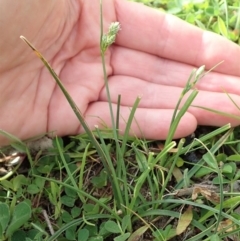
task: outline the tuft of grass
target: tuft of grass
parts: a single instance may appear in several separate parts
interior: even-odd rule
[[[38,240],[42,241],[65,240],[91,241],[108,240],[121,241],[152,240],[156,241],[171,240],[221,240],[228,238],[238,240],[240,236],[240,215],[235,211],[240,203],[238,184],[240,173],[238,169],[240,157],[240,128],[232,129],[229,124],[217,129],[200,130],[196,137],[189,141],[184,138],[180,140],[173,140],[173,136],[181,118],[192,103],[198,92],[194,86],[204,73],[204,66],[192,71],[174,112],[167,140],[163,143],[128,137],[140,99],[137,98],[131,110],[125,132],[120,136],[118,128],[121,98],[119,95],[117,113],[113,112],[105,65],[105,52],[114,41],[119,27],[118,23],[112,23],[107,34],[103,33],[102,14],[100,43],[103,71],[113,129],[101,129],[90,130],[83,116],[48,62],[34,46],[22,36],[22,38],[42,61],[57,83],[85,130],[85,134],[64,138],[54,137],[52,146],[33,155],[27,144],[3,131],[1,133],[15,141],[12,147],[27,154],[30,165],[29,170],[19,169],[13,170],[11,178],[6,176],[0,180],[0,240]],[[212,30],[232,39],[232,32],[239,24],[239,5],[238,1],[184,1],[157,1],[144,0],[145,4],[174,13],[187,21],[208,29],[213,25]],[[178,110],[184,96],[191,92],[182,109]],[[232,41],[239,41],[236,35]]]

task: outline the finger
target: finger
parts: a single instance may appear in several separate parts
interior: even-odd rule
[[[233,56],[240,56],[240,47],[226,39],[216,34],[202,30],[175,17],[156,10],[151,9],[145,6],[130,2],[120,0],[116,0],[116,12],[118,21],[121,23],[122,29],[119,33],[116,44],[129,48],[131,48],[174,60],[197,66],[206,65],[207,69],[211,68],[219,62],[224,61],[222,65],[216,68],[220,72],[240,76],[240,62]]]
[[[135,116],[134,120],[131,126],[131,130],[130,132],[132,136],[142,137],[148,139],[166,139],[168,133],[171,120],[173,114],[173,110],[146,109],[142,108],[138,108],[134,116]],[[96,124],[100,128],[112,128],[111,119],[109,109],[109,104],[106,102],[93,102],[89,107],[85,114],[85,118],[91,129],[95,129]],[[183,117],[178,126],[177,130],[175,134],[175,138],[183,137],[193,133],[196,128],[197,124],[196,120],[192,114],[186,113]],[[120,111],[119,128],[120,133],[123,134],[131,111],[129,107],[121,106]],[[114,113],[116,113],[117,105],[113,104]],[[79,132],[84,132],[81,126]]]
[[[162,109],[173,109],[175,108],[180,97],[182,92],[182,88],[177,87],[160,85],[156,84],[151,84],[147,82],[140,79],[123,76],[114,76],[109,79],[109,85],[110,91],[112,98],[113,103],[117,103],[118,94],[121,95],[122,99],[121,104],[125,106],[131,107],[138,96],[142,97],[139,107],[143,108]],[[193,105],[196,105],[234,115],[239,115],[239,109],[234,105],[230,99],[227,94],[223,93],[204,91],[199,91],[198,96],[193,100]],[[219,116],[218,114],[194,107],[190,107],[188,111],[194,115],[200,125],[207,125],[220,126],[227,123],[231,123],[235,126],[239,124],[240,122],[238,119],[228,118],[230,117]],[[100,101],[107,101],[106,89],[103,89],[100,95]],[[231,97],[235,102],[237,106],[240,106],[240,96],[236,95],[231,95]],[[187,98],[191,92],[191,90],[183,100],[180,108],[183,106]]]
[[[180,87],[184,87],[194,67],[190,65],[163,58],[136,50],[115,46],[112,50],[112,59],[113,75],[123,75],[143,79],[149,82],[165,85],[172,86]],[[240,82],[240,78],[232,75],[226,75],[212,71],[205,75],[196,85],[198,89],[212,91],[221,92],[226,91],[226,92],[240,95],[240,88],[236,88]]]

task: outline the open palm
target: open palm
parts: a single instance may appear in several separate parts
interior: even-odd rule
[[[85,117],[91,128],[96,125],[100,126],[104,123],[111,128],[111,124],[103,73],[99,44],[100,34],[100,23],[99,0],[87,1],[73,0],[71,1],[50,1],[44,4],[39,1],[24,3],[20,1],[15,5],[16,11],[12,11],[11,1],[1,2],[8,11],[0,17],[0,27],[5,24],[10,27],[4,29],[4,36],[0,41],[0,110],[1,114],[0,128],[18,136],[23,139],[45,132],[54,131],[59,135],[77,134],[84,131],[78,121],[66,100],[53,79],[41,62],[18,37],[23,34],[48,60]],[[116,41],[106,53],[106,65],[113,106],[116,110],[118,94],[122,95],[121,108],[120,129],[123,130],[133,104],[138,95],[142,98],[136,113],[136,121],[132,126],[132,135],[143,136],[147,138],[162,139],[166,138],[173,111],[182,90],[193,68],[205,65],[209,69],[223,60],[224,62],[200,81],[197,86],[199,93],[194,104],[237,115],[239,111],[232,103],[224,91],[230,93],[235,102],[240,105],[240,88],[236,88],[240,82],[240,62],[234,56],[240,56],[240,47],[217,35],[203,31],[176,18],[135,3],[126,2],[122,0],[104,0],[103,5],[104,28],[106,32],[111,22],[118,21],[122,25]],[[194,131],[197,125],[222,125],[229,122],[235,125],[239,124],[239,120],[227,118],[192,106],[182,119],[175,136],[179,137],[187,135]],[[4,143],[4,139],[0,139],[0,144]]]

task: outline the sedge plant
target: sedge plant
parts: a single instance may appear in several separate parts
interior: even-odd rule
[[[49,234],[38,220],[33,221],[31,225],[37,233],[39,240],[54,240],[58,239],[95,241],[100,240],[131,241],[136,240],[148,232],[154,241],[159,241],[173,239],[178,235],[185,235],[186,240],[220,240],[230,235],[239,235],[240,220],[234,210],[240,203],[238,192],[225,193],[223,189],[224,180],[222,167],[218,160],[221,149],[226,143],[230,143],[231,136],[235,135],[231,142],[237,145],[237,137],[230,125],[226,125],[202,136],[185,146],[185,139],[181,139],[178,143],[172,139],[181,118],[192,103],[198,92],[194,85],[205,75],[203,66],[192,72],[180,97],[172,118],[169,133],[163,149],[157,152],[150,150],[152,142],[129,137],[132,122],[135,121],[134,114],[141,99],[137,98],[126,121],[126,128],[123,134],[119,135],[119,124],[121,108],[121,95],[118,99],[117,112],[113,112],[105,65],[105,54],[108,48],[114,43],[117,33],[120,29],[120,23],[116,22],[111,24],[107,33],[103,33],[102,10],[102,1],[100,1],[101,25],[100,46],[105,85],[108,99],[112,130],[101,130],[96,126],[95,130],[90,130],[82,114],[47,61],[40,53],[26,38],[21,37],[32,49],[48,69],[62,91],[87,134],[71,137],[71,142],[65,147],[61,138],[54,138],[54,156],[41,157],[38,163],[33,162],[29,153],[32,171],[29,175],[34,180],[29,184],[29,179],[21,175],[13,177],[11,181],[3,180],[0,184],[12,194],[15,190],[19,191],[11,203],[12,208],[16,206],[17,196],[21,196],[26,184],[28,184],[27,193],[31,200],[41,199],[44,195],[48,195],[48,200],[54,207],[52,219],[56,224],[55,233]],[[204,167],[209,170],[218,177],[220,202],[214,204],[201,197],[194,200],[190,197],[178,198],[175,193],[194,184],[194,179]],[[181,1],[163,1],[161,6],[174,4],[178,4],[180,11],[175,13],[187,21],[201,25],[201,20],[207,27],[212,22],[203,15],[199,16],[200,11],[195,15],[190,14],[193,9],[204,9],[209,14],[212,10],[211,6],[198,3],[182,8]],[[177,169],[181,171],[177,164],[182,155],[198,148],[202,148],[207,151],[198,162],[183,170],[184,173],[181,180],[176,183],[174,172]],[[230,38],[239,39],[227,29],[239,26],[239,17],[232,23],[235,16],[232,12],[223,16],[219,12],[214,27],[215,31]],[[103,171],[91,178],[92,185],[87,184],[86,178],[91,170],[89,162],[100,159]],[[6,237],[20,237],[15,225],[13,230],[7,229],[6,225],[11,222],[7,219],[2,233],[6,239],[5,230],[9,230]],[[38,210],[30,209],[27,201],[27,215],[18,223],[23,225],[33,213],[35,216]],[[97,191],[109,187],[113,195],[103,194],[95,197]],[[234,147],[235,156],[231,156],[231,160],[238,160],[240,150]],[[216,3],[219,9],[227,9],[226,1],[222,1],[223,5]],[[158,1],[151,1],[146,0],[145,4],[158,6]],[[28,151],[24,144],[17,140],[19,148]],[[53,178],[51,172],[59,172],[59,178]],[[188,230],[199,230],[198,234],[192,232],[188,237]],[[81,159],[81,165],[75,165],[76,159]],[[2,205],[3,210],[8,211],[7,205]],[[177,146],[175,153],[170,152]],[[174,227],[171,220],[178,224]],[[158,225],[162,221],[165,225]],[[70,151],[75,147],[75,151]]]

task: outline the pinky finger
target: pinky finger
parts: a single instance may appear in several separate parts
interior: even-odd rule
[[[131,126],[130,133],[131,136],[135,136],[140,138],[153,139],[163,140],[167,137],[174,109],[154,109],[138,108],[134,116],[134,119]],[[97,125],[100,129],[105,128],[112,128],[109,106],[107,102],[93,102],[89,107],[85,113],[85,118],[90,128],[94,130]],[[194,132],[197,126],[197,120],[193,115],[189,113],[185,113],[180,122],[175,133],[174,138],[180,138],[188,135]],[[120,109],[119,128],[119,132],[123,134],[127,124],[128,119],[130,115],[131,109],[126,106],[121,106]],[[117,105],[113,104],[113,110],[115,114],[117,110]],[[85,131],[81,128],[80,128],[79,132],[81,133]]]

